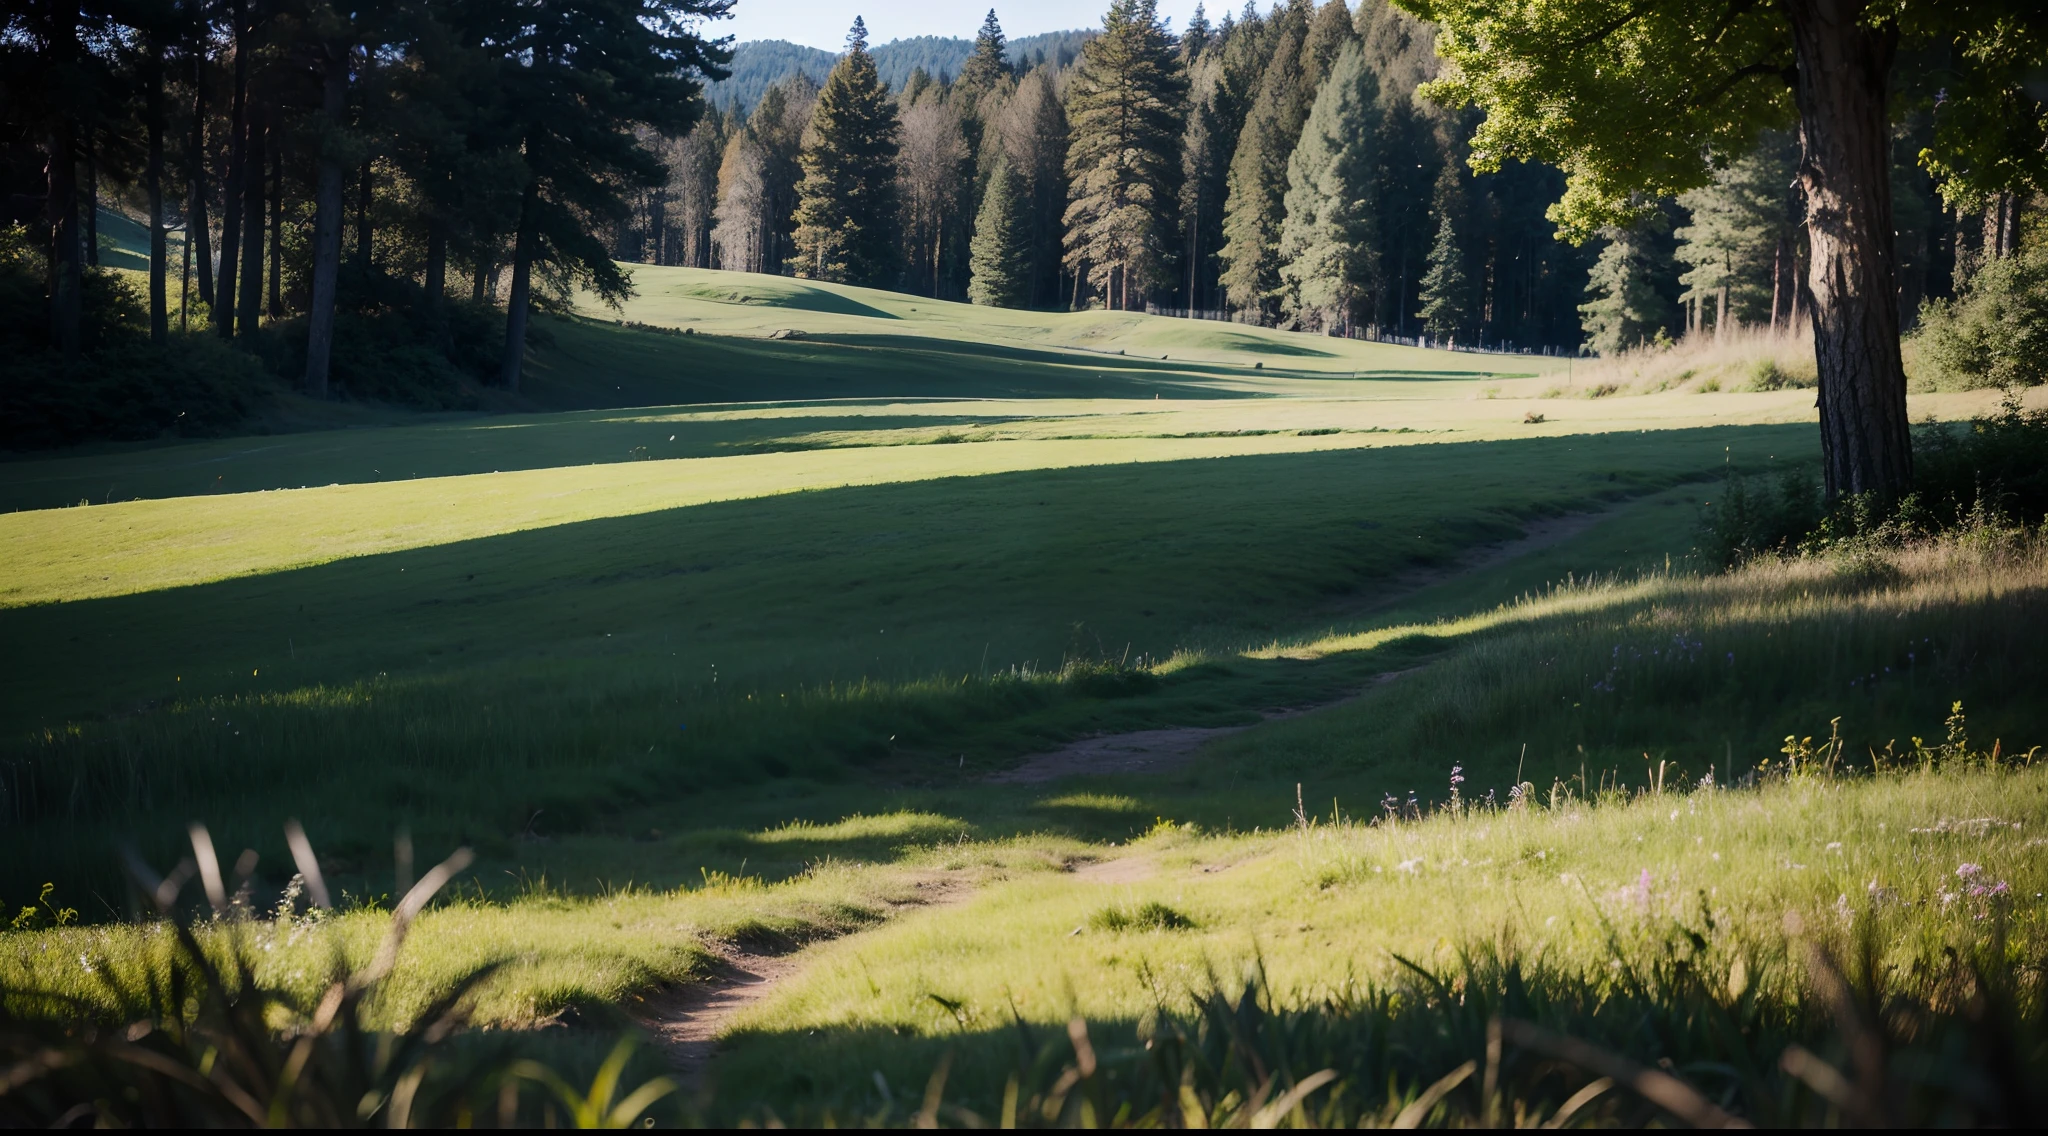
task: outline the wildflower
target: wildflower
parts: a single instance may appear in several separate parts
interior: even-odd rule
[[[1959,865],[1955,873],[1959,879],[1971,880],[1983,872],[1982,866],[1974,863],[1966,862]]]
[[[1828,843],[1825,847],[1827,851],[1839,851],[1843,846],[1841,841],[1833,841]]]
[[[1396,870],[1416,874],[1424,862],[1424,858],[1418,857],[1403,861],[1396,865]]]

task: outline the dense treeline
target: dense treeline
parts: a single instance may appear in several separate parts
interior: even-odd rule
[[[1281,3],[1263,15],[1253,4],[1212,24],[1202,11],[1174,36],[1146,0],[1118,0],[1077,51],[1027,52],[1006,41],[993,11],[954,72],[915,67],[900,84],[887,83],[882,58],[920,40],[869,50],[862,30],[822,78],[799,58],[750,106],[710,112],[688,136],[668,142],[672,181],[644,195],[619,247],[636,260],[818,276],[987,303],[1187,310],[1341,334],[1431,335],[1440,340],[1576,347],[1589,253],[1556,242],[1542,214],[1562,190],[1561,174],[1534,166],[1474,178],[1464,161],[1471,116],[1427,104],[1415,90],[1436,72],[1431,27],[1377,0]],[[889,216],[870,209],[857,226],[897,255],[845,272],[797,257],[798,211],[828,207],[802,190],[804,153],[830,154],[892,145],[893,184],[815,182],[816,191],[894,198]],[[848,123],[812,121],[832,83],[895,112],[868,120],[888,137],[851,139]]]
[[[37,0],[7,10],[0,148],[9,227],[1,249],[0,445],[205,428],[241,413],[223,378],[257,366],[306,390],[450,406],[484,384],[518,389],[532,309],[626,294],[628,261],[798,274],[999,305],[1193,312],[1333,334],[1599,352],[1746,324],[1792,327],[1810,313],[1795,136],[1776,132],[1701,187],[1582,248],[1559,240],[1551,217],[1566,187],[1561,170],[1529,161],[1474,173],[1471,142],[1483,116],[1422,97],[1438,70],[1435,27],[1379,0],[1287,0],[1170,30],[1150,0],[1113,0],[1100,29],[1007,42],[993,10],[972,42],[926,38],[869,50],[862,26],[818,79],[799,60],[746,104],[706,97],[733,55],[700,34],[733,0],[443,0],[345,10],[314,0]],[[1900,313],[1952,296],[1977,268],[2016,250],[2031,205],[2006,194],[1955,209],[1914,161],[1935,132],[1929,102],[1899,117],[1892,171]],[[146,288],[96,270],[95,219],[106,202],[153,221]]]
[[[1380,1],[1282,0],[1264,15],[1252,4],[1212,25],[1201,11],[1176,37],[1147,2],[1118,0],[1075,57],[1022,62],[992,13],[963,59],[959,41],[920,39],[868,50],[863,32],[836,61],[787,59],[775,82],[768,54],[749,61],[748,79],[761,96],[710,115],[687,137],[671,143],[673,181],[643,198],[620,248],[643,260],[821,276],[991,304],[1189,310],[1332,334],[1421,336],[1464,344],[1617,350],[1647,342],[1747,325],[1792,328],[1810,315],[1795,135],[1775,131],[1715,181],[1582,248],[1559,241],[1549,214],[1566,189],[1561,170],[1527,162],[1475,175],[1468,160],[1479,112],[1439,107],[1417,93],[1438,72],[1434,27]],[[1909,325],[1924,300],[1950,297],[1976,264],[2011,250],[2019,206],[2006,199],[1960,212],[1947,206],[1915,158],[1933,136],[1929,115],[1915,110],[1894,131],[1899,311]],[[849,272],[795,260],[796,213],[805,206],[802,155],[894,146],[894,185],[817,182],[819,190],[893,197],[893,215],[869,211],[858,225],[901,255]],[[835,76],[896,111],[866,120],[886,137],[853,140],[842,122],[815,130],[812,109]]]
[[[443,0],[355,7],[310,0],[36,0],[8,6],[0,36],[0,131],[9,226],[0,287],[10,339],[31,350],[6,360],[9,438],[65,429],[64,413],[92,415],[67,397],[107,377],[110,349],[124,347],[123,367],[170,367],[202,328],[323,398],[338,384],[357,394],[432,397],[463,372],[517,389],[531,308],[565,301],[573,288],[616,297],[628,286],[611,247],[635,191],[670,180],[656,139],[689,134],[701,113],[703,80],[722,76],[727,51],[697,34],[702,19],[723,15],[733,0]],[[146,218],[150,245],[145,298],[96,269],[98,208],[112,199]],[[103,342],[139,325],[148,344]],[[169,259],[171,233],[189,234],[176,266]]]

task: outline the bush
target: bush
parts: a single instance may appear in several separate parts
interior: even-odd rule
[[[1922,307],[1917,345],[1921,356],[1936,373],[1938,385],[1965,389],[2038,384],[2048,380],[2048,244],[2037,244],[2015,254],[1988,262],[1972,279],[1963,294],[1953,301],[1930,301]]]
[[[90,268],[84,273],[81,358],[67,362],[49,342],[42,255],[19,226],[0,231],[0,449],[39,449],[92,439],[137,440],[167,435],[204,436],[223,433],[246,421],[268,394],[260,363],[204,332],[175,336],[164,346],[148,342],[146,302],[119,272]]]
[[[2016,391],[2009,393],[1997,415],[1966,424],[1928,423],[1915,431],[1915,490],[1898,502],[1884,502],[1871,495],[1845,498],[1823,510],[1818,487],[1808,472],[1789,470],[1775,481],[1728,475],[1718,501],[1703,509],[1699,551],[1726,568],[1761,555],[1849,550],[1851,546],[1889,545],[1945,531],[1997,529],[2014,524],[2031,529],[2048,521],[2048,410],[2026,411]]]
[[[1953,526],[1975,511],[2006,518],[2031,527],[2048,518],[2048,410],[2025,411],[2015,391],[2009,392],[1997,416],[1973,421],[1965,429],[1934,423],[1920,429],[1915,446],[1915,497],[1936,525]]]
[[[1781,473],[1774,483],[1766,478],[1744,478],[1728,472],[1718,501],[1708,503],[1703,511],[1699,552],[1724,567],[1730,567],[1761,555],[1792,552],[1824,520],[1819,491],[1809,470],[1792,468]]]

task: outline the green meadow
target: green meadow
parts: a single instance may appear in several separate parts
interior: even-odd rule
[[[974,1117],[1001,1114],[1016,1029],[1058,1038],[1077,1013],[1128,1047],[1167,1011],[1260,961],[1273,1005],[1304,1005],[1504,937],[1566,970],[1659,950],[1672,925],[1708,918],[1712,967],[1751,957],[1758,991],[1797,987],[1785,913],[1843,930],[1878,890],[1927,902],[1965,860],[2011,881],[2005,925],[2020,954],[2039,946],[2041,772],[2004,761],[2047,741],[2048,558],[2030,537],[1990,535],[1898,552],[1711,571],[1693,555],[1701,515],[1733,474],[1804,469],[1817,455],[1811,391],[1557,397],[1578,380],[1568,360],[1430,351],[1132,314],[1003,312],[785,278],[642,267],[625,310],[548,320],[526,392],[483,413],[418,416],[286,406],[313,430],[24,457],[0,464],[0,900],[20,909],[45,885],[86,924],[0,938],[0,971],[98,997],[71,960],[129,958],[137,940],[114,849],[130,844],[161,870],[187,853],[186,824],[204,822],[223,851],[254,849],[253,902],[267,906],[292,873],[280,825],[301,819],[344,906],[326,933],[366,956],[397,887],[400,832],[426,864],[463,845],[480,857],[421,922],[383,1014],[400,1021],[477,962],[514,959],[477,997],[489,1025],[612,1024],[656,992],[705,980],[732,949],[802,952],[803,969],[735,1021],[698,1105],[711,1120],[912,1118],[942,1058]],[[1173,727],[1244,727],[1163,768],[1022,784],[991,779],[1079,738]],[[1901,967],[1977,935],[1980,911],[1943,902],[1924,919],[1887,909]],[[1742,784],[1789,748],[1794,765],[1890,763],[1896,774]],[[1981,415],[1996,393],[1915,395],[1915,419]],[[274,957],[284,983],[314,939],[293,935]]]

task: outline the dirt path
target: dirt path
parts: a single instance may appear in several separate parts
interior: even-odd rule
[[[723,1035],[741,1012],[765,999],[787,979],[805,968],[821,943],[781,952],[756,950],[734,943],[713,943],[720,960],[706,980],[646,997],[634,1015],[665,1049],[671,1066],[687,1091],[698,1089]],[[934,873],[914,881],[915,896],[888,904],[889,918],[956,905],[973,895],[975,883],[963,873]]]
[[[1084,738],[1049,752],[1029,756],[1021,765],[987,778],[991,784],[1039,784],[1071,776],[1167,772],[1186,764],[1201,748],[1213,740],[1252,728],[1248,725],[1210,728],[1188,727],[1166,728]],[[1612,514],[1610,510],[1540,520],[1526,525],[1524,535],[1516,540],[1480,547],[1453,564],[1397,574],[1370,602],[1354,610],[1353,614],[1383,608],[1424,588],[1502,564],[1517,557],[1552,546],[1581,533]],[[1359,691],[1326,704],[1264,713],[1261,723],[1294,717],[1358,698],[1366,691]],[[1376,675],[1367,691],[1391,681],[1408,671]]]
[[[752,950],[740,944],[722,944],[713,974],[704,981],[647,998],[637,1012],[642,1024],[662,1043],[686,1089],[697,1089],[724,1033],[740,1013],[765,999],[791,976],[803,970],[819,945],[783,952]],[[1161,773],[1184,765],[1203,745],[1251,726],[1211,728],[1176,727],[1081,739],[1052,752],[1031,756],[1020,766],[988,778],[994,784],[1037,784],[1080,774]],[[1605,511],[1532,522],[1521,539],[1479,549],[1453,565],[1404,573],[1394,578],[1369,607],[1382,607],[1417,590],[1493,566],[1575,536],[1607,516]],[[890,905],[891,917],[920,909],[937,909],[965,901],[974,892],[973,882],[961,874],[939,873],[915,881],[916,896]],[[1075,879],[1097,884],[1133,884],[1156,876],[1159,865],[1144,855],[1090,863],[1075,870]],[[1262,722],[1295,717],[1361,696],[1362,690],[1330,704],[1268,712]],[[1397,679],[1407,670],[1377,675],[1368,690]],[[1200,867],[1203,872],[1228,870],[1228,864]]]

